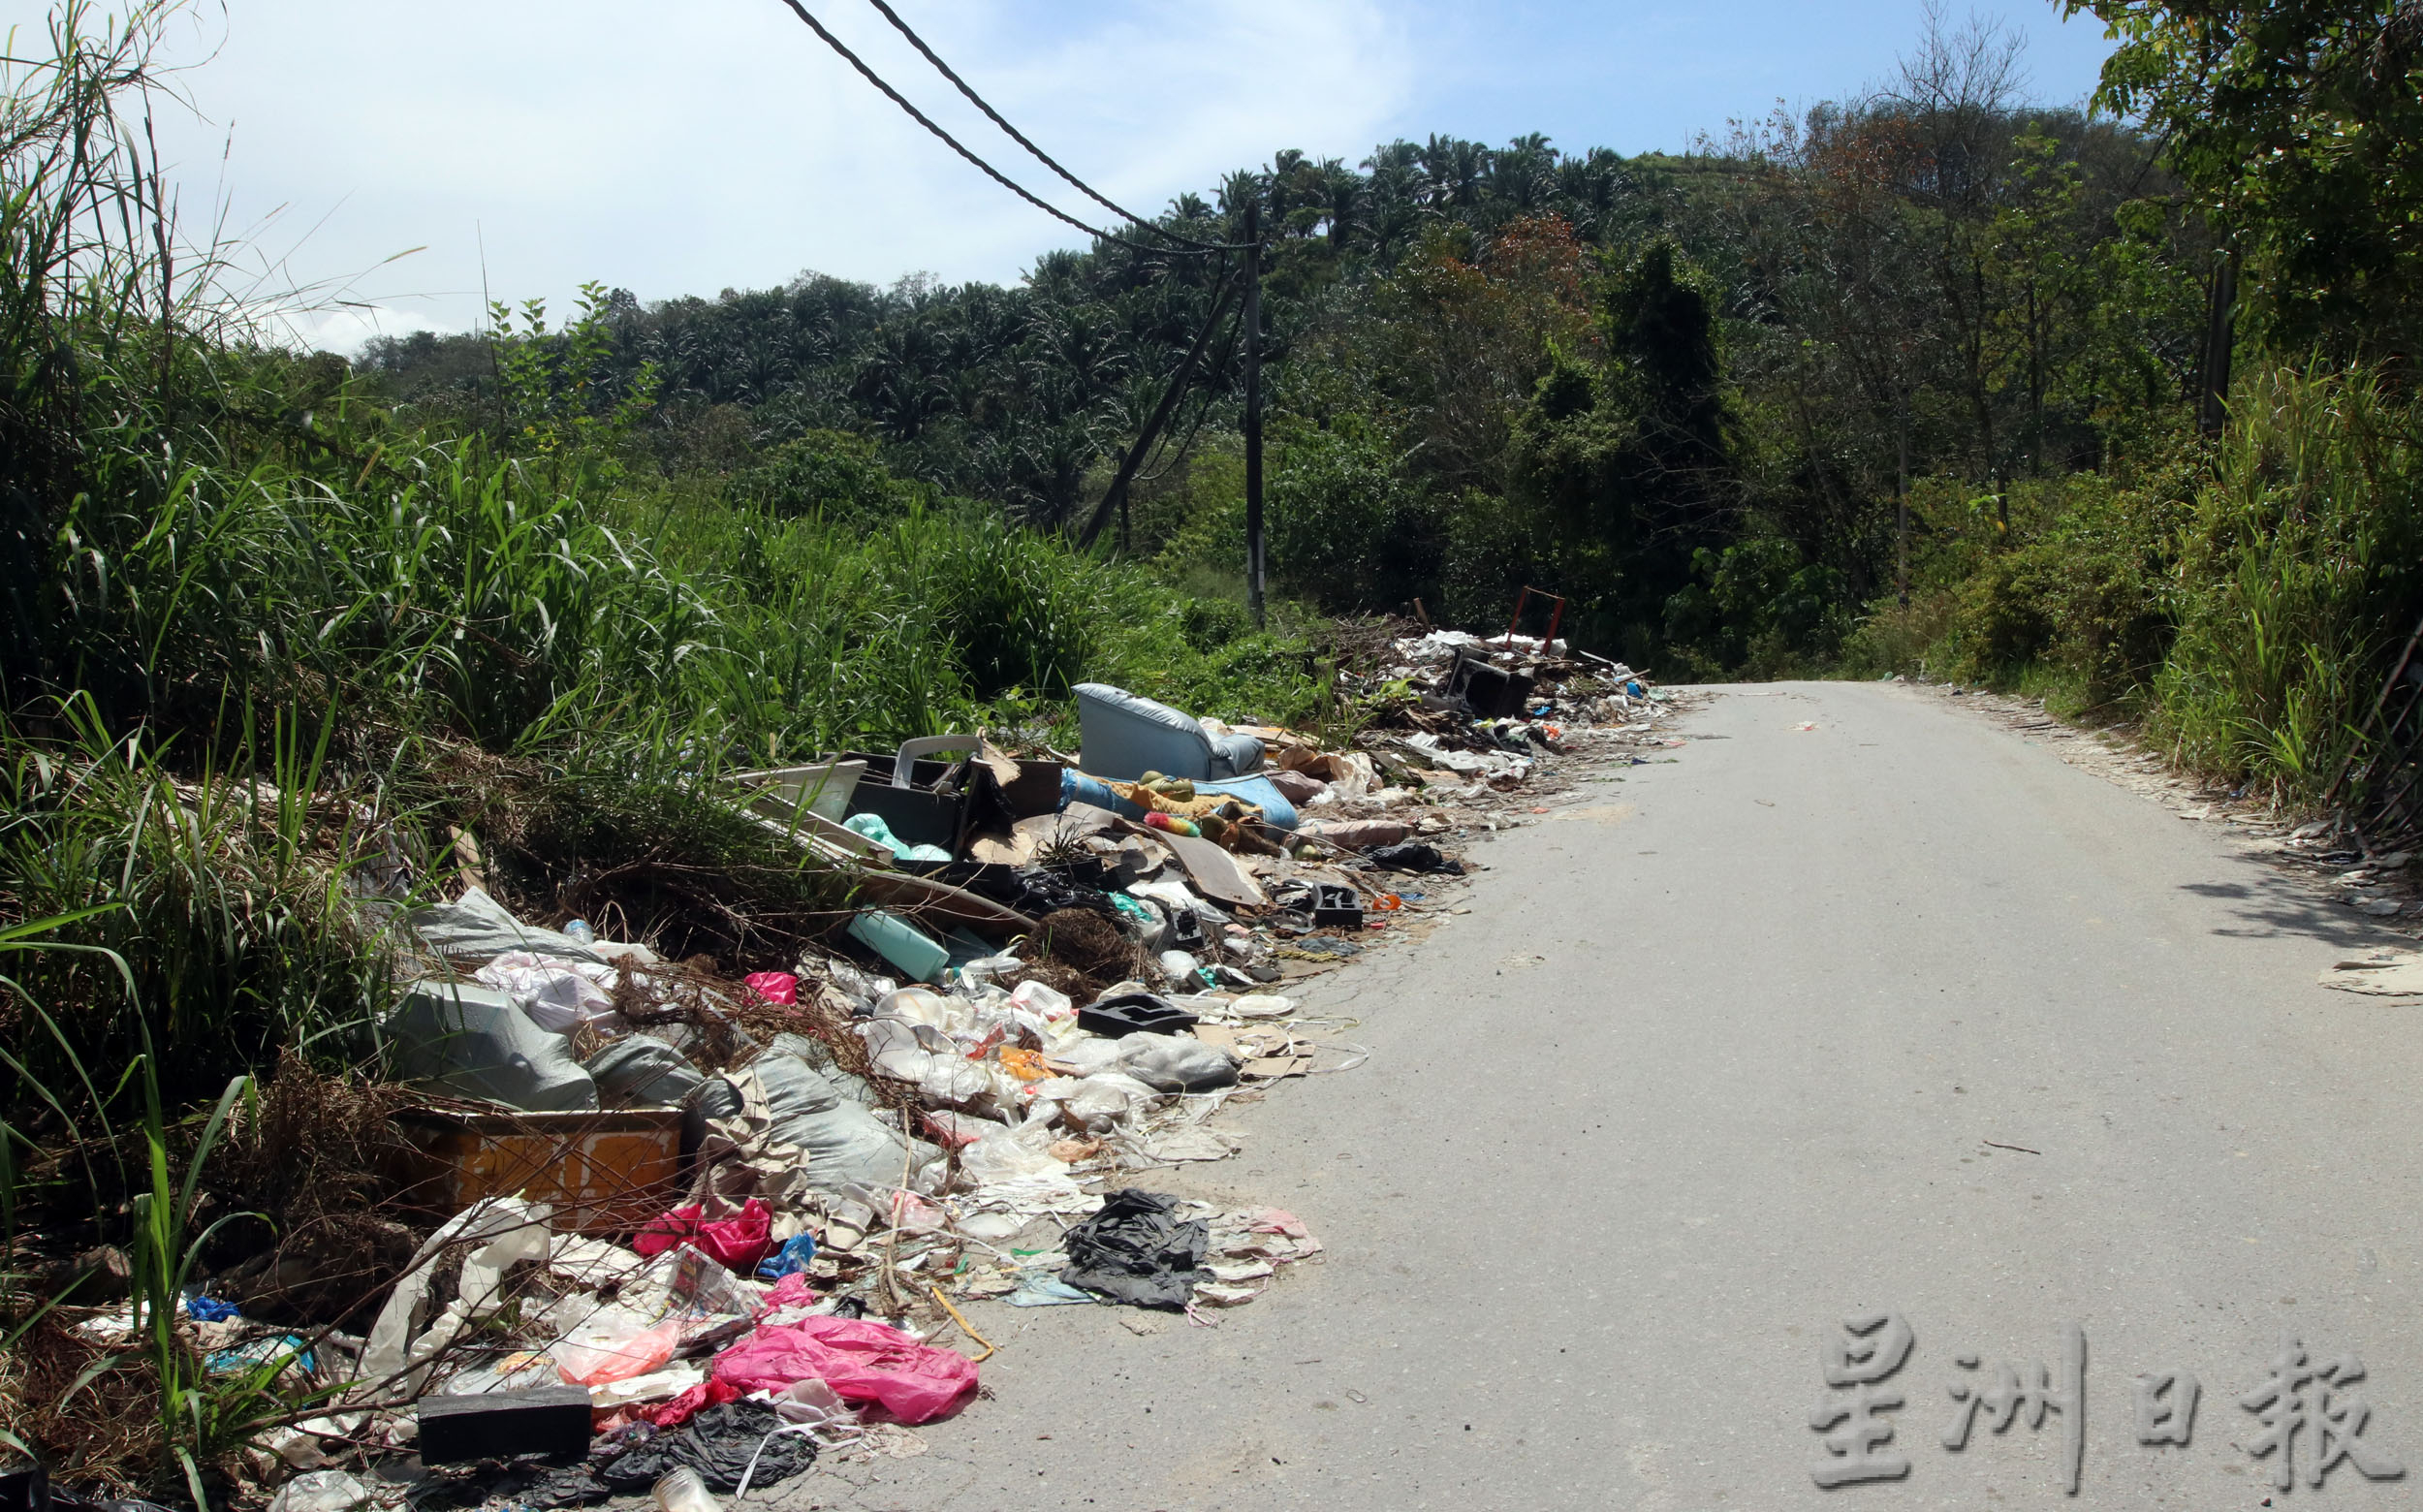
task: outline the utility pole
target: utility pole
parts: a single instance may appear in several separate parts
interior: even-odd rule
[[[2217,268],[2209,300],[2208,323],[2199,382],[2198,426],[2204,435],[2219,435],[2225,426],[2231,380],[2239,258],[2234,249],[2226,253]]]
[[[1904,386],[1898,396],[1896,423],[1897,458],[1896,525],[1896,579],[1898,607],[1905,611],[1909,605],[1909,529],[1910,520],[1908,490],[1909,393]]]
[[[1260,629],[1265,623],[1265,554],[1260,363],[1259,360],[1261,251],[1258,199],[1247,204],[1244,222],[1245,259],[1244,305],[1243,310],[1245,390],[1244,426],[1248,602],[1255,626]]]

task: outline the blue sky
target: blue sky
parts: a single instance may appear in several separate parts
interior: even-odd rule
[[[656,298],[779,283],[804,268],[883,282],[917,269],[953,279],[1015,280],[1037,253],[1077,236],[980,177],[847,71],[774,0],[213,0],[170,35],[196,115],[163,121],[189,229],[218,221],[242,238],[264,295],[301,286],[352,302],[297,316],[298,334],[344,350],[373,330],[467,329],[478,320],[481,291],[561,301],[586,277]],[[1024,131],[1102,190],[1141,210],[1284,147],[1358,160],[1380,141],[1445,132],[1495,142],[1535,130],[1562,148],[1679,149],[1739,118],[1841,96],[1883,78],[1921,32],[1921,0],[1441,4],[1336,0],[896,0],[896,8]],[[814,0],[810,8],[930,111],[1006,168],[1017,156],[859,0]],[[2024,33],[2035,98],[2061,104],[2084,98],[2107,47],[2093,17],[2064,23],[2052,4],[2001,0],[1972,12]],[[39,22],[38,0],[0,0],[0,20]]]

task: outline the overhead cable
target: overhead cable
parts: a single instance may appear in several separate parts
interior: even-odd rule
[[[1000,129],[1056,175],[1099,205],[1141,229],[1180,244],[1204,251],[1242,249],[1236,244],[1213,243],[1187,236],[1135,214],[1105,197],[1047,154],[990,105],[927,44],[885,0],[869,0],[876,10],[962,95]]]
[[[1046,202],[1001,173],[956,139],[880,77],[870,67],[810,14],[799,0],[782,0],[795,15],[864,78],[910,116],[980,171],[1034,206],[1101,241],[1151,256],[1207,256],[1221,250],[1216,247],[1167,247],[1148,245],[1100,230]]]

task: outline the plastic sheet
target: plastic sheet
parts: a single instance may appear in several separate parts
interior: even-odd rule
[[[1011,993],[1012,1003],[1018,1008],[1034,1013],[1047,1020],[1072,1018],[1077,1010],[1073,1000],[1063,993],[1039,981],[1029,980],[1020,984]]]
[[[454,902],[435,904],[412,911],[404,921],[433,951],[451,958],[488,960],[517,950],[564,961],[606,964],[606,957],[589,945],[559,932],[522,924],[480,888],[470,888]]]
[[[1119,1070],[1156,1090],[1166,1092],[1195,1092],[1234,1086],[1239,1078],[1238,1061],[1226,1050],[1187,1036],[1137,1033],[1119,1040]]]
[[[380,1027],[394,1045],[396,1070],[405,1080],[433,1084],[457,1092],[531,1112],[588,1111],[599,1107],[595,1082],[573,1056],[564,1037],[541,1027],[504,991],[426,980],[413,986]]]
[[[551,1247],[550,1208],[517,1199],[488,1199],[475,1205],[439,1227],[419,1248],[380,1312],[361,1353],[357,1378],[373,1388],[372,1395],[420,1396],[434,1363],[464,1328],[500,1310],[504,1275],[519,1263],[546,1263]],[[414,1336],[434,1278],[429,1261],[447,1246],[466,1243],[481,1244],[462,1261],[454,1300],[426,1331]]]
[[[565,1383],[577,1385],[597,1386],[652,1374],[664,1369],[681,1343],[681,1328],[677,1321],[656,1322],[627,1308],[609,1307],[600,1308],[560,1337],[549,1349]]]
[[[922,1345],[887,1326],[863,1320],[829,1317],[809,1317],[791,1324],[764,1327],[715,1359],[713,1378],[748,1392],[782,1392],[799,1380],[822,1379],[843,1400],[875,1405],[903,1423],[920,1424],[953,1412],[974,1394],[978,1383],[976,1365],[955,1352]]]
[[[1005,1129],[976,1142],[961,1152],[960,1171],[979,1186],[1023,1178],[1057,1176],[1066,1181],[1066,1165],[1049,1153],[1049,1146],[1059,1137],[1048,1116],[1013,1129]]]
[[[875,1185],[898,1182],[904,1166],[928,1164],[940,1152],[919,1141],[913,1158],[900,1134],[876,1118],[868,1109],[851,1097],[840,1076],[818,1069],[800,1055],[784,1053],[785,1040],[780,1039],[739,1075],[763,1092],[771,1139],[805,1150],[809,1156],[803,1174],[809,1186],[835,1193],[852,1184]],[[854,1087],[864,1087],[857,1078],[847,1079]]]
[[[798,1001],[798,978],[788,972],[756,972],[743,977],[744,984],[758,996],[768,1002],[779,1006],[795,1006]]]
[[[1180,1218],[1180,1199],[1131,1188],[1113,1193],[1093,1216],[1070,1229],[1062,1242],[1070,1262],[1060,1275],[1061,1281],[1124,1303],[1175,1310],[1184,1307],[1195,1285],[1213,1278],[1201,1265],[1209,1244],[1209,1228],[1204,1222]]]
[[[804,1433],[777,1432],[788,1427],[773,1407],[762,1402],[731,1400],[695,1411],[678,1430],[640,1440],[601,1466],[600,1475],[609,1487],[626,1494],[643,1493],[680,1469],[692,1470],[715,1493],[736,1493],[744,1485],[771,1485],[810,1468],[817,1447]]]
[[[604,1048],[582,1063],[595,1082],[602,1100],[619,1106],[672,1107],[684,1105],[706,1079],[678,1050],[657,1037],[634,1033]]]

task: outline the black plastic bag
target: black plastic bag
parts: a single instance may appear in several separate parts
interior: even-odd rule
[[[1461,874],[1463,868],[1460,863],[1446,859],[1435,846],[1419,842],[1408,842],[1395,845],[1376,847],[1366,853],[1367,859],[1374,865],[1387,869],[1414,872],[1446,872]]]
[[[1071,1262],[1059,1275],[1064,1283],[1137,1306],[1176,1310],[1184,1308],[1195,1286],[1212,1278],[1201,1265],[1209,1244],[1209,1228],[1203,1221],[1178,1219],[1180,1198],[1130,1188],[1110,1195],[1098,1213],[1067,1231],[1062,1244]]]
[[[685,1466],[696,1470],[711,1491],[730,1495],[747,1473],[751,1487],[775,1484],[811,1467],[817,1447],[807,1434],[793,1432],[768,1438],[774,1430],[787,1426],[784,1419],[767,1403],[742,1400],[701,1410],[677,1430],[663,1432],[637,1443],[600,1468],[600,1476],[611,1489],[627,1494],[644,1493],[665,1474]],[[757,1462],[753,1474],[748,1469],[753,1456]]]

